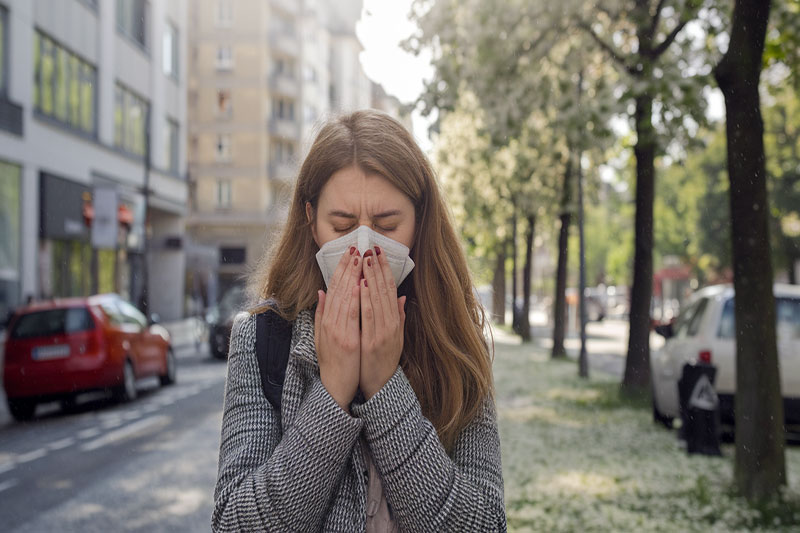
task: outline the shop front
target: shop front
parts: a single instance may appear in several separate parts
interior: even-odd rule
[[[48,173],[40,173],[40,193],[39,292],[38,297],[44,299],[59,297],[82,296],[99,293],[115,292],[130,300],[134,276],[131,272],[131,256],[138,252],[138,226],[143,226],[143,220],[137,221],[134,214],[137,202],[137,194],[120,194],[115,188],[102,185],[92,187]]]
[[[4,322],[10,311],[19,305],[21,299],[20,288],[20,237],[21,233],[20,212],[21,199],[20,190],[21,167],[0,160],[0,325]]]

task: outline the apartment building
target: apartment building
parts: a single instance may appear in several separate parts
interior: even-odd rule
[[[114,291],[168,320],[183,316],[184,272],[183,232],[187,201],[186,160],[187,0],[0,0],[0,229],[0,317],[29,298],[67,297]]]
[[[373,107],[373,95],[379,95],[380,108],[401,109],[365,76],[358,58],[362,48],[355,34],[355,26],[361,14],[362,0],[196,0],[190,3],[189,62],[189,160],[191,211],[187,224],[197,255],[190,257],[188,274],[208,305],[232,285],[241,284],[271,243],[287,214],[286,208],[300,160],[321,120],[332,112]],[[208,259],[216,252],[217,270],[208,269]]]

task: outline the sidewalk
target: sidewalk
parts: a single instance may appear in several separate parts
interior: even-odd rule
[[[800,447],[786,447],[789,503],[768,512],[757,511],[730,494],[733,477],[733,445],[723,444],[723,457],[688,456],[678,445],[675,433],[653,424],[649,403],[633,403],[619,397],[619,379],[601,372],[592,373],[589,381],[578,378],[575,360],[551,360],[549,350],[532,344],[521,344],[518,337],[494,328],[495,358],[493,365],[509,531],[539,531],[562,532],[589,531],[729,532],[742,531],[797,531],[800,524]]]
[[[191,345],[199,346],[201,343],[206,341],[206,326],[204,320],[199,317],[190,317],[179,320],[168,322],[162,324],[170,333],[172,347],[176,350]]]

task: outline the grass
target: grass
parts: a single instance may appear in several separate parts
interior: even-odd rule
[[[570,360],[550,360],[548,353],[529,344],[522,345],[505,331],[496,330],[494,367],[509,531],[643,531],[674,532],[799,531],[800,523],[800,447],[788,446],[786,454],[789,485],[775,505],[753,508],[732,492],[733,446],[724,444],[722,457],[689,456],[678,446],[676,434],[652,423],[650,404],[621,396],[615,379],[595,373],[588,382],[577,377],[577,362]]]

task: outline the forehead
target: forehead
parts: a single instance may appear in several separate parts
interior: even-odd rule
[[[365,172],[356,166],[351,166],[335,172],[322,188],[319,200],[319,208],[324,209],[332,208],[345,209],[358,214],[363,207],[369,211],[388,208],[397,209],[413,209],[413,205],[410,199],[399,189],[388,180],[379,174]]]

